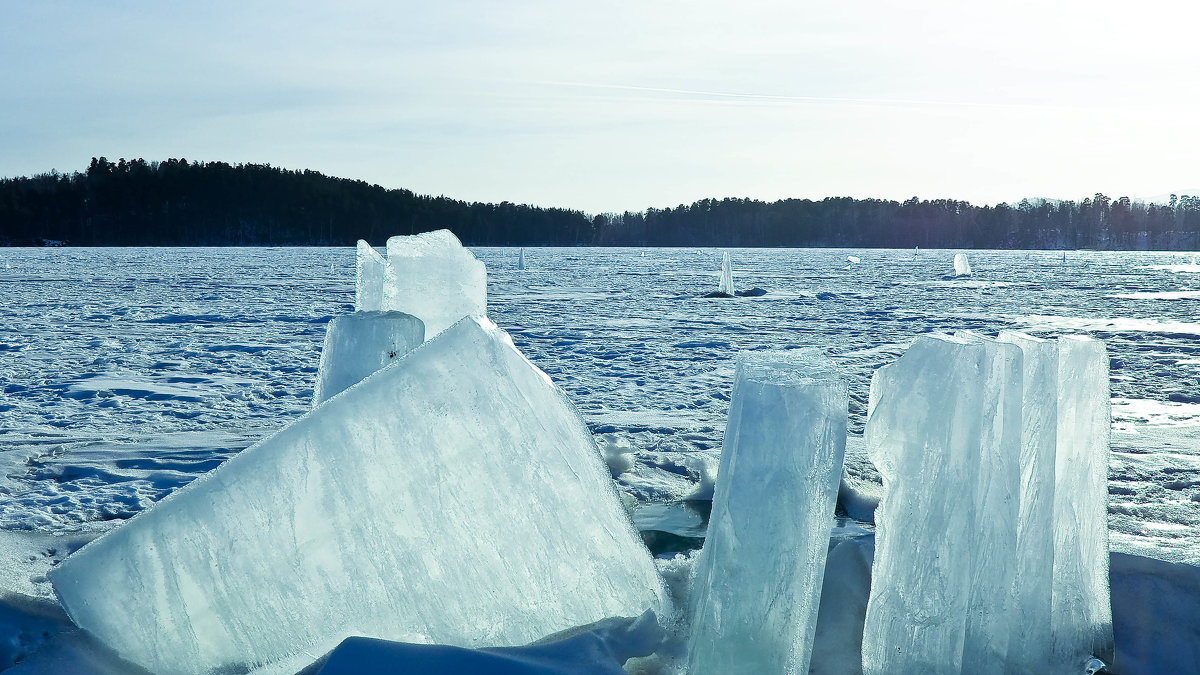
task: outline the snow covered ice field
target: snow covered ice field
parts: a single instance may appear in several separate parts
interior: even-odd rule
[[[1081,332],[1106,340],[1111,361],[1114,435],[1109,476],[1109,521],[1112,550],[1200,566],[1200,267],[1188,265],[1189,253],[971,251],[972,276],[951,280],[953,251],[731,249],[736,288],[764,287],[768,295],[749,298],[702,298],[717,287],[723,249],[525,249],[525,270],[518,270],[518,249],[478,248],[472,250],[488,267],[488,316],[511,334],[517,347],[560,385],[584,416],[624,491],[636,498],[635,522],[655,551],[695,549],[704,533],[703,498],[710,496],[732,387],[734,355],[740,350],[819,347],[828,351],[850,380],[850,433],[862,434],[870,373],[897,358],[916,335],[927,332],[1020,330],[1041,336]],[[0,249],[0,591],[50,598],[44,573],[55,561],[309,410],[321,345],[329,318],[353,311],[355,251],[351,248],[262,249]],[[874,473],[853,436],[845,460],[852,483],[870,488]],[[0,668],[38,643],[38,634],[3,635]],[[852,517],[870,518],[853,499],[843,505]],[[870,530],[869,524],[843,521],[843,532]]]

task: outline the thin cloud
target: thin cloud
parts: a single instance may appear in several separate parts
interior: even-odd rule
[[[784,103],[843,103],[873,105],[926,106],[972,108],[1034,109],[1074,109],[1070,106],[983,102],[903,99],[806,96],[763,94],[711,91],[616,84],[558,81],[532,81],[533,85],[627,91],[736,100],[757,101]]]

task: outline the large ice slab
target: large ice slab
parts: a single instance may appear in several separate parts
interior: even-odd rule
[[[514,348],[508,336],[485,319],[464,320],[397,361],[67,558],[49,576],[70,618],[130,660],[159,673],[231,671],[280,659],[303,650],[320,655],[350,635],[471,647],[525,644],[554,632],[613,616],[638,616],[647,609],[661,610],[667,600],[653,562],[631,525],[587,428],[559,390]]]
[[[962,659],[964,671],[978,675],[1003,675],[1008,672],[1007,666],[1010,637],[1018,629],[1019,617],[1015,610],[1013,583],[1016,569],[1020,489],[1020,459],[1022,438],[1023,354],[1018,346],[964,331],[960,336],[975,341],[983,347],[979,364],[980,389],[977,393],[980,419],[979,471],[976,481],[975,504],[976,522],[970,542],[973,558]]]
[[[845,451],[848,397],[847,386],[831,360],[816,350],[740,353],[710,520],[693,587],[688,673],[808,673],[831,526]]]
[[[1051,662],[1051,606],[1054,552],[1054,495],[1058,392],[1058,349],[1057,342],[1014,331],[1002,331],[997,340],[1017,345],[1023,352],[1022,435],[1020,457],[1021,481],[1014,591],[1014,601],[1018,619],[1010,641],[1008,662],[1012,672],[1033,674],[1046,672]]]
[[[959,674],[961,667],[975,555],[971,547],[976,520],[976,489],[982,440],[981,407],[983,345],[964,338],[932,335],[918,337],[900,359],[875,371],[871,385],[865,437],[868,453],[883,478],[884,494],[876,510],[876,549],[863,640],[863,671],[868,675],[899,673]]]
[[[433,337],[465,316],[486,316],[486,266],[467,250],[449,229],[415,235],[390,237],[387,242],[387,273],[384,288],[383,309],[401,311],[418,317],[425,323],[426,337]]]
[[[1056,656],[1064,666],[1075,666],[1093,655],[1112,664],[1113,638],[1108,564],[1107,483],[1111,419],[1109,389],[1109,362],[1103,341],[1079,336],[1059,337],[1056,479],[1054,498],[1054,564],[1052,622]]]
[[[357,243],[356,260],[356,292],[355,307],[356,311],[377,311],[382,309],[384,282],[386,274],[387,262],[378,252],[365,241],[359,239]]]
[[[398,359],[422,343],[424,336],[424,326],[420,319],[404,312],[359,312],[335,318],[329,323],[320,359],[313,401],[314,406],[337,394]]]

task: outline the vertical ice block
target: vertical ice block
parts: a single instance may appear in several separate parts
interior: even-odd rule
[[[424,326],[419,318],[400,312],[374,312],[360,312],[335,318],[329,323],[320,359],[313,401],[314,406],[350,387],[376,371],[390,364],[420,344],[424,337]]]
[[[960,337],[975,341],[983,347],[979,363],[978,414],[980,418],[979,470],[976,484],[975,503],[976,523],[967,542],[973,555],[962,660],[964,672],[981,675],[1006,673],[1010,638],[1019,623],[1013,600],[1017,551],[1020,487],[1020,461],[1022,435],[1023,359],[1020,347],[970,333],[960,333]]]
[[[350,635],[471,647],[518,645],[610,616],[637,616],[666,602],[656,566],[631,525],[589,431],[561,392],[514,348],[508,336],[485,319],[461,321],[382,370],[68,557],[50,574],[54,588],[73,621],[126,658],[154,672],[240,672],[302,651],[318,656]]]
[[[401,311],[419,317],[425,324],[426,338],[434,336],[465,316],[486,316],[486,266],[472,255],[448,229],[415,235],[390,237],[387,242],[387,271],[384,289],[383,309]]]
[[[961,276],[968,276],[972,274],[971,266],[970,266],[966,253],[956,253],[953,260],[954,268],[954,274],[956,277]]]
[[[382,309],[384,281],[387,265],[387,261],[364,240],[358,240],[357,245],[356,268],[356,292],[355,307],[356,311],[376,311]]]
[[[834,507],[845,453],[848,389],[831,360],[815,349],[772,352],[748,352],[740,354],[706,541],[699,560],[692,598],[692,624],[689,648],[689,673],[808,673]]]
[[[976,486],[983,429],[980,414],[982,344],[944,335],[919,336],[898,361],[878,369],[872,379],[865,437],[868,453],[883,478],[884,494],[876,511],[876,547],[863,641],[863,668],[866,675],[902,673],[958,674],[961,669],[974,556],[970,543],[976,523]]]
[[[731,258],[729,252],[724,252],[722,260],[722,266],[719,284],[718,293],[723,293],[732,296],[735,294],[733,279]]]
[[[525,248],[520,248],[519,255],[517,265],[517,270],[526,270],[525,252]]]
[[[1057,447],[1054,504],[1055,529],[1052,622],[1056,656],[1063,666],[1076,667],[1093,656],[1112,663],[1113,638],[1108,570],[1107,477],[1109,458],[1110,411],[1108,360],[1103,341],[1079,336],[1059,337]]]
[[[1014,598],[1018,622],[1010,641],[1009,660],[1011,672],[1034,675],[1046,672],[1051,666],[1051,607],[1054,549],[1054,494],[1058,391],[1058,346],[1056,342],[1013,331],[1001,331],[998,340],[1021,347],[1023,354],[1022,443],[1020,455],[1021,488],[1016,550],[1017,554]]]

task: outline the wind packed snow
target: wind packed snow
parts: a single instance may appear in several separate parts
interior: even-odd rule
[[[350,387],[376,371],[392,363],[422,343],[424,336],[424,326],[419,318],[400,312],[367,312],[359,311],[352,314],[335,318],[329,324],[321,353],[313,402],[316,405]]]
[[[487,277],[485,265],[460,243],[456,236],[447,229],[415,235],[390,237],[387,242],[387,271],[384,286],[383,309],[399,311],[414,315],[424,321],[427,338],[435,336],[465,316],[486,316]]]
[[[585,426],[562,394],[490,323],[467,319],[144,513],[73,554],[50,573],[55,590],[73,621],[129,660],[156,672],[201,672],[270,663],[300,651],[323,653],[347,636],[359,635],[464,646],[519,645],[602,618],[669,609],[653,562],[634,531]]]
[[[848,393],[833,361],[817,350],[745,352],[739,355],[717,486],[706,538],[697,568],[692,594],[688,673],[705,674],[808,672],[830,533],[845,449]]]

